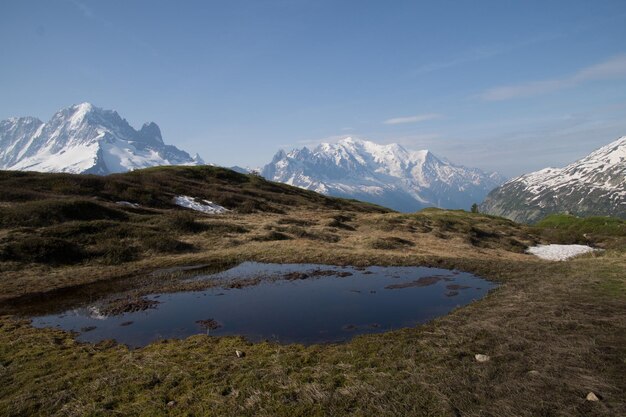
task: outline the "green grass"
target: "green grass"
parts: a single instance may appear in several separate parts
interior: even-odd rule
[[[0,207],[0,227],[28,226],[33,227],[44,226],[71,221],[81,220],[85,221],[90,220],[126,220],[129,216],[121,210],[108,207],[93,201],[78,199],[48,199],[39,201],[30,201],[6,207]]]
[[[106,177],[0,172],[0,311],[15,315],[0,317],[0,415],[10,417],[57,415],[62,416],[196,416],[481,416],[618,416],[626,409],[626,288],[623,223],[607,220],[558,217],[534,228],[484,214],[430,209],[410,214],[393,213],[372,205],[327,197],[219,168],[161,167]],[[61,312],[106,295],[139,297],[148,293],[201,289],[202,282],[184,280],[185,272],[151,274],[156,269],[190,264],[214,269],[250,260],[262,262],[293,262],[347,265],[421,265],[468,271],[497,281],[502,285],[486,297],[428,323],[386,333],[357,337],[349,343],[307,346],[270,343],[251,344],[240,338],[199,335],[182,340],[169,340],[131,350],[108,340],[94,345],[78,343],[73,334],[56,329],[37,329],[15,314]],[[581,237],[614,249],[562,263],[542,261],[522,253],[525,247],[539,242],[574,241]],[[170,199],[178,193],[208,199],[231,208],[235,212],[216,218],[174,207]],[[139,210],[115,205],[118,199],[141,203]],[[475,353],[489,354],[491,361],[481,364],[474,360]],[[602,399],[594,404],[584,400],[590,390]],[[237,359],[235,348],[247,354]]]
[[[609,296],[618,298],[622,298],[626,299],[626,280],[614,277],[601,281],[598,285],[601,292]]]
[[[619,256],[602,259],[588,258],[566,263],[518,262],[484,259],[496,271],[503,285],[485,298],[426,324],[381,334],[360,336],[348,343],[310,346],[251,343],[237,337],[213,337],[198,335],[182,340],[169,340],[132,350],[108,341],[94,345],[76,342],[72,334],[55,329],[36,329],[16,317],[0,317],[0,415],[11,417],[55,415],[76,416],[90,415],[163,416],[217,415],[222,416],[503,416],[618,416],[626,405],[623,394],[626,387],[626,307],[624,295],[596,291],[597,282],[624,281],[622,260]],[[481,364],[474,360],[475,353],[489,354],[491,361]],[[590,390],[602,398],[597,404],[584,400]],[[235,350],[245,351],[245,358],[236,357]],[[473,270],[469,263],[462,269]],[[475,267],[484,267],[477,259]]]
[[[195,249],[194,245],[180,240],[182,236],[201,233],[208,239],[229,235],[243,235],[249,232],[248,228],[226,221],[209,221],[210,216],[180,208],[172,202],[175,195],[187,195],[216,202],[239,214],[264,213],[280,213],[297,208],[381,213],[390,211],[371,204],[329,197],[287,185],[270,182],[254,175],[244,175],[224,168],[202,166],[198,167],[157,167],[106,176],[0,171],[0,232],[9,231],[0,240],[0,258],[6,261],[57,265],[97,261],[108,265],[130,262],[158,254],[169,253],[192,253]],[[279,232],[273,232],[256,238],[262,241],[290,239],[290,235]],[[138,208],[117,205],[118,200],[141,204]],[[311,233],[310,238],[329,239],[326,235]],[[340,227],[350,228],[341,222]]]
[[[539,222],[534,226],[541,228],[559,229],[569,231],[575,231],[579,233],[595,233],[614,236],[626,236],[626,221],[620,219],[609,217],[596,216],[581,218],[575,216],[564,214],[556,214],[548,216]]]
[[[570,244],[586,244],[599,245],[608,248],[623,247],[624,238],[626,237],[626,221],[617,218],[596,216],[582,218],[565,214],[555,214],[549,216],[535,224],[533,229],[546,238],[557,243]]]
[[[17,203],[44,199],[75,198],[80,197],[95,198],[109,202],[128,201],[150,208],[173,208],[172,198],[177,195],[186,195],[212,201],[225,207],[242,213],[259,212],[269,212],[280,213],[290,208],[299,207],[352,210],[363,212],[386,212],[390,210],[371,204],[350,200],[327,197],[320,194],[283,184],[268,181],[258,176],[241,174],[225,168],[206,166],[192,167],[171,166],[143,169],[121,174],[114,174],[106,176],[40,173],[30,172],[0,171],[0,202],[8,202]]]

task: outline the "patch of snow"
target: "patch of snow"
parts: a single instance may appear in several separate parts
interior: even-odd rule
[[[130,207],[134,208],[138,208],[141,206],[137,203],[134,203],[126,201],[117,201],[116,204],[122,206]]]
[[[579,255],[591,252],[598,250],[585,245],[580,245],[574,244],[570,245],[554,244],[547,245],[538,245],[527,249],[527,253],[532,254],[542,259],[554,261],[563,261]]]
[[[208,200],[200,200],[203,202],[197,202],[196,198],[188,196],[176,196],[174,199],[174,203],[179,206],[187,208],[208,214],[221,214],[227,212],[229,210]]]
[[[43,148],[34,156],[22,159],[17,163],[6,169],[32,171],[55,172],[80,173],[92,167],[97,159],[98,143],[79,144],[65,147],[61,152],[56,153],[49,147]]]
[[[74,130],[78,128],[87,114],[93,110],[93,106],[89,103],[85,102],[71,107],[74,112],[69,120],[69,128]]]

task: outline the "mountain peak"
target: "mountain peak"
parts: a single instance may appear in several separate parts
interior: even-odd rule
[[[11,117],[1,122],[7,122],[13,124],[28,124],[35,123],[42,124],[43,122],[39,119],[35,117],[29,116],[25,116],[21,117]]]
[[[115,111],[101,109],[88,102],[84,102],[59,110],[46,124],[35,119],[18,119],[23,121],[34,120],[30,123],[0,122],[0,169],[36,171],[105,174],[143,168],[156,165],[195,165],[203,163],[200,157],[195,159],[185,152],[163,143],[160,128],[154,123],[145,123],[139,131],[135,129]]]
[[[563,168],[547,168],[522,175],[509,181],[491,192],[480,208],[488,213],[503,216],[519,222],[531,222],[539,220],[549,214],[567,212],[580,216],[607,215],[626,218],[626,135],[596,150],[585,157],[574,162]]]
[[[364,143],[364,140],[357,138],[356,138],[349,136],[350,137],[346,137],[339,140],[338,143],[351,144],[360,144]]]
[[[589,155],[586,159],[590,158],[591,159],[602,159],[604,163],[615,164],[622,162],[626,162],[626,136],[623,136],[601,148]]]
[[[162,134],[158,125],[152,121],[148,123],[144,123],[142,127],[139,132],[140,137],[145,141],[149,143],[154,143],[163,144]]]
[[[321,143],[311,152],[308,148],[294,149],[287,153],[279,152],[263,170],[262,175],[271,180],[282,182],[334,196],[355,198],[386,206],[403,211],[413,211],[424,207],[435,206],[449,208],[469,208],[472,203],[481,201],[491,189],[500,184],[500,177],[487,174],[475,169],[452,165],[435,157],[428,151],[408,151],[399,144],[381,144],[352,137],[345,137],[334,143]]]
[[[283,149],[279,149],[274,156],[272,161],[275,162],[277,162],[283,159],[287,156],[284,150]]]
[[[205,162],[201,156],[196,152],[192,158],[192,159],[196,164],[201,165],[205,165]]]
[[[56,113],[53,119],[55,119],[60,123],[68,123],[70,129],[78,129],[80,125],[84,122],[86,118],[96,110],[96,107],[91,104],[87,102],[83,102],[63,109]]]
[[[88,102],[81,102],[83,103],[76,104],[70,107],[76,111],[85,112],[85,113],[93,110],[95,106],[92,104]]]
[[[78,118],[82,118],[88,114],[96,110],[96,107],[91,104],[92,103],[87,102],[83,102],[83,103],[76,104],[72,106],[69,108],[74,117]]]

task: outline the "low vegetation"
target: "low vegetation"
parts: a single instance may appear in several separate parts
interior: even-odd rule
[[[108,202],[126,201],[140,205],[145,208],[158,208],[167,209],[172,207],[172,197],[179,195],[186,195],[209,200],[227,208],[244,213],[259,212],[283,213],[291,207],[304,207],[316,210],[322,209],[349,210],[368,212],[385,212],[389,210],[369,204],[351,200],[331,198],[312,192],[282,184],[267,181],[257,175],[244,175],[225,168],[208,166],[192,167],[169,166],[167,167],[156,167],[119,174],[105,176],[37,173],[33,172],[0,171],[0,201],[14,203],[61,198],[85,198]],[[3,222],[7,214],[4,210],[2,214]],[[135,212],[142,212],[141,208]]]
[[[389,210],[365,203],[325,197],[315,193],[266,181],[257,176],[239,174],[226,169],[213,167],[159,167],[122,174],[99,176],[18,172],[0,172],[0,260],[19,262],[14,268],[22,269],[22,263],[37,263],[53,265],[97,262],[112,265],[135,261],[160,254],[194,252],[194,244],[180,240],[185,235],[203,233],[205,238],[218,237],[247,233],[249,229],[236,222],[213,220],[208,216],[186,210],[173,204],[173,196],[184,194],[213,201],[240,214],[261,213],[283,213],[292,207],[381,213]],[[292,237],[278,230],[252,238],[258,241],[284,240]]]
[[[555,214],[547,217],[536,224],[535,229],[543,236],[551,241],[566,244],[586,244],[599,247],[610,248],[620,247],[625,250],[624,242],[626,239],[626,221],[617,218],[597,216],[582,218],[566,214]]]
[[[0,315],[0,395],[0,416],[160,415],[305,416],[325,415],[455,416],[617,416],[626,408],[626,240],[622,221],[552,217],[532,227],[484,214],[432,209],[410,214],[395,213],[372,205],[326,197],[217,168],[159,168],[103,177],[0,172]],[[151,293],[200,289],[210,283],[182,280],[191,274],[219,270],[247,260],[355,265],[421,265],[466,270],[502,284],[485,298],[419,327],[357,337],[349,343],[305,346],[268,342],[252,344],[240,338],[199,335],[183,340],[167,340],[134,350],[110,341],[94,344],[78,343],[72,334],[56,329],[34,329],[25,317],[32,314],[57,313],[109,296],[111,312],[159,308],[143,296]],[[524,253],[526,247],[539,243],[588,243],[608,249],[565,262],[547,262]],[[171,197],[182,193],[217,202],[233,211],[213,217],[174,206]],[[115,204],[121,200],[140,204],[139,208]],[[586,401],[587,393],[594,392],[600,401]],[[488,362],[477,362],[475,354],[488,355]],[[88,214],[75,207],[91,207]]]

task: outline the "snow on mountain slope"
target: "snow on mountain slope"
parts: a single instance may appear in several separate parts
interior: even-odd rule
[[[490,190],[504,181],[498,174],[487,174],[479,170],[455,165],[440,159],[427,150],[410,151],[397,144],[381,145],[368,141],[351,138],[346,138],[336,143],[323,143],[312,150],[307,148],[295,149],[288,153],[281,150],[274,157],[272,161],[263,168],[262,175],[268,179],[316,191],[328,195],[358,199],[382,205],[401,211],[413,211],[429,206],[469,209],[472,203],[481,201]]]
[[[512,179],[490,193],[481,206],[481,211],[510,218],[522,222],[534,222],[552,213],[566,212],[580,216],[597,215],[607,215],[626,218],[626,135],[563,168],[548,168]]]
[[[204,163],[199,156],[193,157],[173,146],[164,144],[159,127],[154,123],[147,123],[138,131],[134,129],[114,111],[100,109],[88,103],[82,103],[60,110],[46,123],[32,117],[12,118],[0,122],[0,169],[56,172],[106,174],[159,165],[196,165]]]

